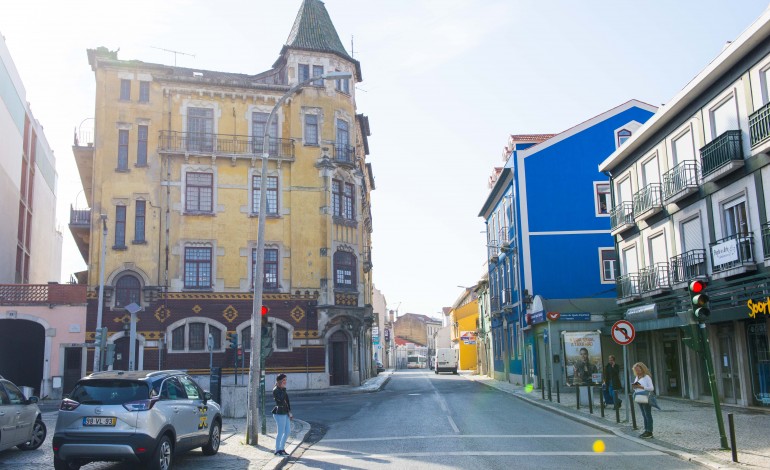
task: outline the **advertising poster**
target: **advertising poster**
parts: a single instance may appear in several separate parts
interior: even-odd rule
[[[599,384],[602,380],[601,374],[602,370],[602,358],[600,336],[598,332],[594,331],[590,332],[563,332],[563,349],[565,358],[566,382],[568,386],[577,385],[582,385]]]
[[[476,344],[477,336],[477,332],[475,331],[462,331],[460,337],[464,344],[468,345],[472,345]]]

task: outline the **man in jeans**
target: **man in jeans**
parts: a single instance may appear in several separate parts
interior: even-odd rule
[[[608,388],[609,395],[612,399],[612,401],[607,400],[607,404],[614,404],[614,408],[620,408],[622,401],[617,393],[622,387],[620,379],[620,370],[619,365],[616,364],[614,355],[610,355],[608,358],[608,362],[604,369],[603,382]]]

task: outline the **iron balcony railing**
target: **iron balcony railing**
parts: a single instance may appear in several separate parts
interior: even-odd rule
[[[495,294],[491,294],[490,297],[490,307],[492,312],[499,312],[501,309],[500,299],[499,295]]]
[[[354,164],[355,160],[355,147],[344,144],[335,143],[333,148],[334,150],[334,161],[339,163]]]
[[[688,160],[680,163],[663,175],[663,197],[667,200],[678,194],[691,188],[698,188],[698,163],[692,160]]]
[[[638,274],[639,282],[639,287],[642,293],[665,289],[667,290],[671,288],[669,268],[668,262],[658,262],[648,267],[641,269]]]
[[[694,249],[670,258],[670,274],[672,283],[674,284],[687,282],[693,279],[707,276],[706,261],[706,250],[702,249]]]
[[[760,144],[761,144],[770,139],[770,103],[768,103],[754,113],[750,115],[749,119],[750,141],[751,147],[753,148]]]
[[[504,246],[508,246],[510,243],[509,232],[509,228],[506,226],[499,228],[499,232],[498,239],[500,243],[500,247],[503,248]]]
[[[70,210],[70,225],[81,225],[89,226],[91,221],[90,215],[91,209],[74,209],[71,205]]]
[[[770,259],[770,222],[766,222],[766,223],[762,225],[761,230],[763,247],[763,251],[764,259]]]
[[[163,130],[160,134],[159,143],[159,151],[169,153],[179,152],[188,153],[227,155],[261,156],[263,151],[264,138],[242,135],[213,134],[184,132]],[[269,138],[268,153],[270,157],[294,157],[294,139],[287,139]]]
[[[741,131],[737,130],[729,130],[719,136],[700,150],[702,162],[702,175],[704,178],[718,170],[733,161],[742,161],[744,157],[741,142]]]
[[[634,194],[633,203],[633,211],[637,216],[649,210],[662,207],[662,183],[652,183]]]
[[[508,306],[513,304],[512,296],[511,295],[512,293],[510,288],[505,288],[501,290],[501,305],[504,306]]]
[[[616,281],[617,295],[619,299],[625,299],[639,296],[640,291],[639,286],[639,277],[637,273],[619,276]]]
[[[632,202],[621,202],[618,206],[614,207],[610,213],[611,229],[613,230],[624,225],[630,224],[634,224],[634,208]]]
[[[716,273],[744,266],[756,264],[756,258],[753,245],[753,233],[743,233],[729,236],[710,244],[712,255],[711,259],[712,263],[712,272]]]

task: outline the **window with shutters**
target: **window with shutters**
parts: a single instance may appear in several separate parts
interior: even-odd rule
[[[710,110],[711,132],[711,138],[714,139],[729,130],[739,130],[738,117],[735,98],[732,94],[730,96],[722,101]]]

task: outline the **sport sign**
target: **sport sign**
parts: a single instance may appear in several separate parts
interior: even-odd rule
[[[635,337],[635,330],[632,324],[625,320],[618,320],[612,327],[611,334],[613,339],[617,344],[622,345],[627,345],[631,343]]]

